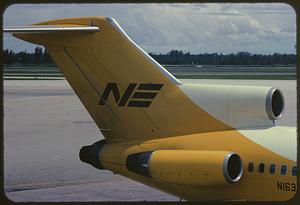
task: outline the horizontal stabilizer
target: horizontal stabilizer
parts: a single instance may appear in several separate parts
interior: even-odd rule
[[[69,26],[48,26],[42,25],[44,26],[37,25],[39,26],[35,26],[17,27],[8,27],[3,29],[4,32],[11,33],[53,33],[51,32],[60,33],[91,33],[100,31],[100,28],[96,26],[73,26],[75,25]]]

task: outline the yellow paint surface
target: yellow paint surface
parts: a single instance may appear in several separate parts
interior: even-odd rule
[[[48,49],[51,56],[64,74],[70,84],[98,126],[102,131],[108,143],[101,152],[100,160],[105,168],[166,192],[191,200],[288,200],[295,194],[290,191],[278,191],[277,186],[278,182],[296,183],[296,177],[292,177],[289,170],[287,176],[281,176],[278,170],[272,175],[268,173],[268,165],[273,162],[278,167],[283,164],[287,165],[290,169],[295,163],[251,141],[236,130],[215,118],[196,105],[165,75],[134,45],[122,34],[104,17],[86,17],[84,18],[65,19],[39,23],[35,25],[90,25],[91,22],[100,28],[100,32],[89,34],[58,34],[54,33],[34,34],[13,34],[18,38],[34,43],[43,45]],[[181,171],[199,169],[189,162],[199,159],[208,162],[220,160],[217,155],[208,155],[205,159],[195,155],[192,150],[197,150],[213,152],[235,152],[241,157],[244,167],[244,175],[238,183],[232,184],[225,184],[210,186],[209,178],[203,178],[208,182],[200,185],[191,178],[183,175],[178,175],[170,177],[156,177],[160,180],[144,177],[129,171],[125,166],[126,159],[129,154],[154,150],[187,150],[181,156],[165,154],[153,156],[157,157],[156,162],[151,169],[163,172],[168,168],[162,165],[165,158],[173,162],[172,166]],[[130,83],[145,83],[164,84],[149,108],[142,108],[122,106],[118,106],[111,94],[104,106],[98,105],[106,85],[111,82],[116,82],[121,95],[123,94]],[[215,180],[221,180],[217,172],[218,168],[208,165],[209,174],[215,172]],[[260,163],[266,163],[266,169],[265,173],[259,173],[256,166]],[[249,173],[246,169],[249,161],[255,163],[255,172]],[[176,160],[183,160],[187,167],[177,167]],[[179,184],[181,180],[185,180],[185,184]]]

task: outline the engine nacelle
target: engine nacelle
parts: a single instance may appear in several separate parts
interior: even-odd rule
[[[195,84],[184,84],[179,87],[198,105],[198,106],[213,116],[225,123],[235,128],[243,128],[255,126],[265,126],[272,125],[274,120],[280,119],[282,117],[284,109],[284,98],[282,92],[278,89],[270,87],[256,86],[247,86],[225,85]]]
[[[242,160],[237,154],[225,151],[209,151],[187,150],[158,150],[146,152],[138,153],[129,155],[126,161],[126,165],[127,169],[138,174],[155,179],[159,181],[185,185],[200,186],[221,185],[235,183],[241,179],[243,172]]]

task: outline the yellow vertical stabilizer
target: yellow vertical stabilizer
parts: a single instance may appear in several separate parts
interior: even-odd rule
[[[193,103],[177,86],[180,82],[133,42],[124,32],[114,19],[102,17],[87,17],[83,18],[64,19],[38,23],[33,27],[45,27],[38,32],[13,32],[15,37],[38,44],[44,45],[55,62],[64,74],[66,78],[108,141],[134,140],[160,138],[180,135],[233,129],[231,127],[216,119]],[[87,26],[95,28],[89,32],[72,31],[72,29],[58,32],[52,31],[43,31],[47,28],[52,27],[72,28]]]

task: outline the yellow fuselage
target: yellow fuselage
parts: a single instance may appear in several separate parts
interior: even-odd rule
[[[293,166],[297,166],[295,162],[279,155],[251,141],[234,130],[225,132],[215,132],[202,134],[198,134],[145,141],[141,141],[118,143],[109,144],[105,145],[102,151],[100,160],[104,168],[120,174],[167,192],[189,200],[251,200],[287,200],[293,197],[296,191],[296,177],[292,175],[291,170]],[[243,161],[244,173],[241,180],[235,184],[228,184],[221,186],[190,186],[168,183],[147,178],[131,172],[127,170],[125,166],[126,158],[130,153],[136,153],[151,150],[210,150],[214,151],[219,150],[238,152]],[[168,172],[161,174],[169,176],[169,172],[180,180],[181,176],[174,172],[171,166]],[[286,175],[281,175],[280,167],[285,164],[288,168]],[[254,171],[250,173],[247,169],[249,162],[254,162]],[[272,175],[269,171],[270,164],[276,164],[276,171]],[[260,173],[258,168],[260,163],[265,163],[264,173]]]

